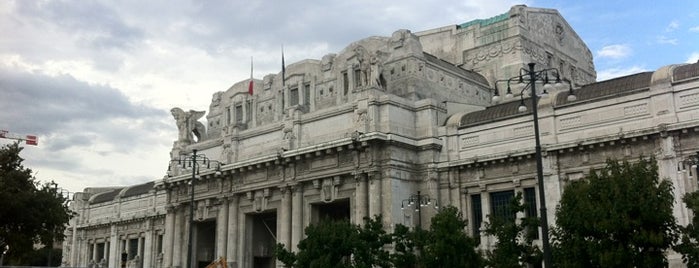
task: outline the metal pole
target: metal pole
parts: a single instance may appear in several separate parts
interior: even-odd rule
[[[417,202],[418,220],[418,226],[421,230],[422,229],[421,220],[421,196],[420,191],[417,191]]]
[[[193,260],[193,239],[194,217],[194,200],[195,180],[197,165],[196,159],[197,157],[197,150],[193,148],[192,157],[192,172],[191,183],[190,204],[189,227],[188,234],[189,238],[188,241],[187,266],[185,267],[191,268]]]
[[[547,214],[544,185],[542,155],[541,148],[537,109],[538,111],[537,102],[537,98],[535,86],[536,79],[534,69],[535,63],[529,63],[529,73],[531,88],[532,111],[535,135],[535,142],[537,177],[538,188],[539,192],[540,210],[540,221],[542,232],[542,240],[544,260],[544,267],[551,268],[552,263],[552,259],[549,241]]]

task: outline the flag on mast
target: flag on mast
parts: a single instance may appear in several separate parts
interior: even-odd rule
[[[282,49],[281,54],[282,72],[282,85],[284,88],[285,84],[285,64],[284,55],[283,44],[281,48]]]
[[[253,59],[251,55],[251,70],[250,79],[249,83],[248,90],[249,95],[253,95]]]

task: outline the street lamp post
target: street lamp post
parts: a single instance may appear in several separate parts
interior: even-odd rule
[[[435,200],[431,198],[427,195],[421,194],[421,192],[417,190],[417,194],[412,195],[407,199],[402,200],[401,206],[401,210],[404,210],[407,206],[407,208],[411,208],[415,205],[415,211],[418,215],[418,228],[422,229],[421,220],[421,207],[425,206],[430,205],[434,202],[434,208],[438,210],[438,206]]]
[[[526,111],[523,94],[526,90],[528,85],[531,91],[530,95],[531,101],[535,141],[535,150],[537,181],[539,194],[540,210],[540,223],[542,230],[542,243],[544,259],[544,266],[548,268],[552,267],[552,258],[550,245],[545,194],[543,172],[543,165],[538,118],[538,98],[547,96],[549,91],[554,83],[559,89],[566,86],[561,82],[567,82],[569,87],[568,97],[568,101],[575,101],[576,97],[573,92],[572,84],[567,80],[561,79],[559,69],[551,68],[535,71],[535,63],[528,63],[528,69],[520,69],[520,75],[509,79],[496,81],[495,92],[493,96],[493,101],[498,101],[500,96],[497,87],[497,82],[507,82],[507,89],[506,96],[510,97],[512,94],[510,86],[510,82],[516,80],[520,83],[524,83],[524,77],[528,77],[529,81],[520,91],[520,105],[518,110],[522,112]],[[544,86],[541,96],[537,96],[536,87],[536,82],[542,82]],[[553,84],[549,79],[549,74],[556,78]]]
[[[192,169],[190,185],[190,198],[189,219],[189,223],[187,253],[187,266],[185,267],[191,268],[193,260],[193,240],[194,216],[195,202],[194,204],[195,196],[195,181],[199,172],[199,165],[205,165],[207,169],[211,168],[211,164],[215,164],[216,168],[215,175],[221,175],[221,163],[215,160],[211,160],[202,154],[197,154],[197,149],[193,149],[190,156],[181,155],[179,159],[175,160],[171,160],[171,164],[176,162],[176,165],[185,169],[190,168]],[[170,175],[171,170],[168,166],[168,175]]]

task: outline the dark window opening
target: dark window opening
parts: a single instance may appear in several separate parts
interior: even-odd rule
[[[313,220],[312,222],[316,223],[325,220],[331,220],[335,221],[346,220],[350,220],[350,203],[349,199],[341,199],[335,201],[331,203],[321,203],[313,205]]]
[[[472,236],[480,240],[480,229],[482,224],[483,218],[481,198],[481,194],[475,194],[471,196],[471,209],[473,222],[472,227]]]
[[[492,217],[501,218],[510,221],[515,221],[515,213],[510,209],[510,204],[514,197],[514,190],[510,190],[506,191],[496,192],[490,193],[491,209],[491,213]]]

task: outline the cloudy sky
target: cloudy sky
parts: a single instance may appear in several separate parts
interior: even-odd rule
[[[558,9],[593,51],[599,80],[658,68],[671,63],[697,62],[699,54],[699,2],[692,0],[674,1],[670,4],[656,1],[526,1],[492,0],[431,1],[413,0],[391,1],[336,1],[332,0],[280,1],[233,0],[191,1],[182,0],[64,1],[0,0],[0,128],[19,135],[32,134],[39,136],[39,146],[25,146],[22,157],[40,181],[55,180],[61,187],[74,192],[89,186],[127,185],[159,179],[165,175],[170,149],[178,133],[168,109],[176,106],[185,109],[207,110],[212,94],[249,77],[250,57],[254,57],[256,78],[280,71],[280,48],[283,43],[287,63],[309,58],[320,59],[324,54],[337,52],[353,41],[375,35],[389,36],[396,29],[425,30],[505,13],[515,4]]]

